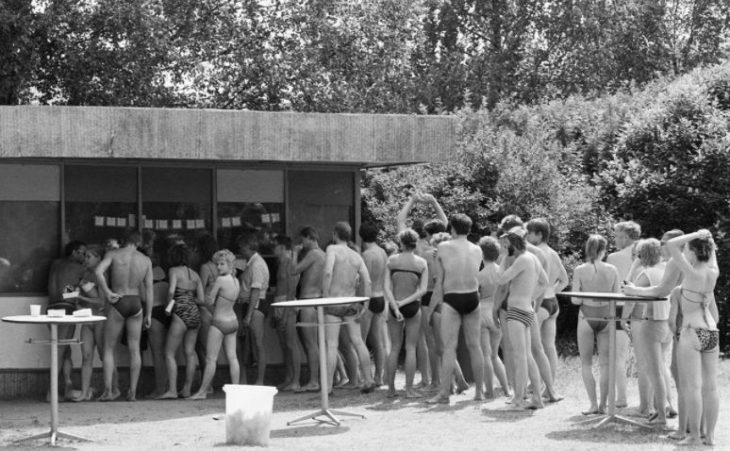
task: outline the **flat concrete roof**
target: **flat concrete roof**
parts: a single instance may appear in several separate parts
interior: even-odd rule
[[[349,164],[367,167],[445,161],[456,148],[456,118],[450,116],[355,114],[238,111],[232,110],[178,109],[117,107],[28,106],[0,106],[0,158],[146,159],[326,163]]]

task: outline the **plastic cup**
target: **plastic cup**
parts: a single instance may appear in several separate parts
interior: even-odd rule
[[[276,387],[244,385],[224,385],[223,389],[226,394],[226,444],[238,445],[268,446],[274,395],[278,392]]]
[[[41,305],[30,305],[30,312],[31,316],[40,316],[41,312]]]

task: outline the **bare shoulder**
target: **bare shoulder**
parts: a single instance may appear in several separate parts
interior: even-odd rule
[[[425,258],[424,258],[420,256],[414,255],[414,259],[417,265],[423,269],[423,268],[427,268],[428,264],[428,263]]]

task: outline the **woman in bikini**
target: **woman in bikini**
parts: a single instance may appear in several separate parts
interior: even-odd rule
[[[608,322],[594,319],[608,317],[610,307],[608,303],[595,301],[590,299],[572,298],[573,304],[580,306],[580,310],[577,331],[578,344],[582,367],[582,377],[590,402],[590,407],[583,415],[599,414],[604,412],[608,395]],[[591,235],[587,241],[585,247],[586,262],[577,267],[574,271],[572,286],[574,291],[595,292],[619,292],[619,281],[618,272],[615,266],[603,262],[606,252],[607,242],[605,238],[599,235]],[[600,376],[600,405],[597,401],[596,386],[592,371],[594,341],[598,341],[598,349]]]
[[[93,369],[94,349],[98,352],[100,359],[103,359],[103,341],[104,325],[102,321],[98,323],[83,325],[81,329],[81,345],[82,357],[81,380],[81,394],[72,400],[77,401],[91,401],[93,394],[90,384]],[[80,292],[78,308],[91,308],[93,315],[103,316],[106,305],[105,300],[97,287],[95,269],[103,257],[103,249],[99,247],[89,246],[86,251],[84,265],[86,269],[79,284]]]
[[[213,256],[219,249],[216,239],[211,234],[204,234],[198,241],[198,248],[201,259],[204,263],[200,266],[200,276],[202,283],[204,295],[208,296],[218,275],[217,266],[213,260]],[[198,335],[196,347],[198,359],[202,367],[200,371],[204,371],[204,366],[207,359],[205,354],[207,342],[207,338],[213,315],[213,307],[206,304],[200,306],[201,326]]]
[[[218,357],[222,345],[223,345],[228,363],[232,385],[239,383],[240,369],[236,352],[237,334],[239,325],[233,307],[238,297],[240,289],[239,281],[235,276],[234,263],[235,255],[226,249],[216,252],[213,256],[213,260],[216,264],[218,273],[219,274],[206,298],[206,304],[214,307],[214,311],[206,347],[206,363],[201,385],[197,393],[188,399],[205,399],[216,370]]]
[[[681,271],[683,277],[677,305],[672,305],[669,323],[673,325],[679,307],[683,315],[678,346],[678,370],[680,375],[681,391],[686,409],[690,435],[678,443],[685,445],[714,444],[714,429],[718,419],[719,401],[716,384],[719,353],[718,309],[715,302],[714,289],[719,273],[715,252],[715,245],[710,232],[706,228],[696,232],[671,239],[667,243],[667,248]],[[701,422],[704,422],[704,442],[700,438]]]
[[[416,349],[420,332],[421,318],[420,299],[427,292],[428,278],[428,266],[426,260],[413,254],[419,237],[417,233],[411,229],[405,229],[398,234],[402,252],[389,257],[386,267],[386,273],[384,287],[384,296],[389,308],[388,328],[392,345],[386,367],[386,376],[389,386],[388,397],[396,396],[394,384],[397,362],[403,343],[404,329],[405,335],[406,358],[405,362],[406,382],[406,398],[415,398],[421,396],[413,389],[413,381],[416,369]]]
[[[169,284],[168,299],[168,309],[172,303],[172,321],[169,328],[165,348],[165,358],[168,375],[168,390],[156,399],[173,399],[179,396],[186,398],[191,395],[191,387],[196,367],[197,357],[195,351],[195,345],[201,322],[199,309],[198,305],[205,301],[203,287],[199,275],[188,267],[189,251],[185,244],[176,244],[169,250],[169,260],[172,265],[168,273]],[[186,375],[182,390],[178,395],[177,388],[177,368],[176,353],[182,341],[186,360]]]

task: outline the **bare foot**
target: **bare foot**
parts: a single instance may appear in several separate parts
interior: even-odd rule
[[[113,401],[117,399],[121,396],[121,393],[119,389],[118,388],[114,388],[112,391],[111,398],[110,400]]]
[[[529,410],[536,410],[544,408],[544,406],[540,401],[539,403],[534,401],[524,406],[524,409]]]
[[[191,391],[188,387],[188,389],[184,389],[178,393],[178,396],[182,398],[189,398],[191,395]]]
[[[174,392],[168,391],[160,395],[156,398],[154,398],[160,400],[167,399],[178,399],[178,394]]]
[[[406,388],[406,393],[405,397],[408,399],[414,399],[422,397],[423,396],[419,393],[413,388]]]
[[[136,402],[136,394],[130,390],[127,394],[126,399],[127,402]]]
[[[386,397],[391,399],[394,398],[398,397],[398,394],[394,391],[396,390],[388,390]]]
[[[463,382],[457,385],[456,394],[461,394],[469,389],[469,384],[464,381]]]
[[[203,400],[207,399],[207,394],[204,392],[199,391],[199,392],[196,393],[188,398],[185,399],[189,400]]]
[[[104,391],[100,397],[99,396],[98,401],[103,402],[113,401],[119,396],[114,396],[108,391]]]
[[[556,403],[561,401],[565,398],[563,396],[559,395],[556,394],[556,395],[547,398],[548,402],[551,403]]]
[[[164,393],[163,391],[158,391],[156,390],[151,393],[145,396],[145,399],[156,399]]]
[[[307,392],[315,392],[320,391],[320,385],[317,383],[313,383],[311,382],[305,385],[306,386],[301,387],[302,391]]]
[[[417,384],[414,385],[413,388],[418,389],[422,389],[428,387],[430,384],[428,382],[424,382],[423,380]]]
[[[376,385],[374,383],[370,383],[370,384],[363,386],[360,390],[361,393],[363,394],[367,394],[371,393],[376,389]]]
[[[439,394],[431,398],[426,401],[428,404],[449,404],[450,402],[449,397],[441,396],[443,395]]]
[[[714,446],[714,438],[710,436],[709,437],[705,437],[704,441],[703,439],[702,441],[704,445],[709,446]]]
[[[484,399],[484,394],[480,392],[476,392],[474,397],[474,401],[483,401]]]
[[[301,386],[297,383],[292,383],[288,385],[281,388],[281,391],[286,391],[297,392],[301,390]]]
[[[686,434],[680,431],[675,431],[669,434],[668,433],[668,438],[672,439],[673,440],[683,440],[686,436]]]
[[[356,384],[350,384],[350,382],[348,378],[343,378],[336,384],[333,386],[336,388],[347,388],[347,386],[353,386]]]
[[[683,446],[698,446],[702,444],[702,442],[699,438],[690,436],[678,442],[678,445]]]
[[[287,379],[282,383],[277,386],[277,390],[281,391],[285,391],[285,388],[293,383],[292,382],[292,381]]]

